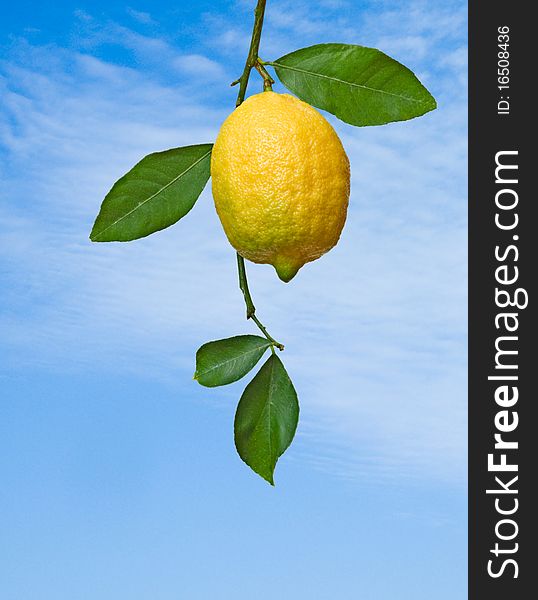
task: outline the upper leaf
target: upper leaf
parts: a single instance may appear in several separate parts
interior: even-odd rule
[[[424,114],[436,108],[436,101],[411,70],[378,50],[356,45],[332,43],[316,45],[295,51],[267,64],[272,65],[282,83],[302,100],[331,113],[346,122],[357,126],[380,125],[395,121],[407,120]]]
[[[281,361],[276,355],[272,354],[246,388],[242,395],[236,411],[234,427],[236,448],[241,458],[257,473],[274,486],[274,470],[278,459],[292,442],[297,426],[299,414],[299,406],[295,389]]]
[[[144,237],[173,224],[188,213],[193,206],[208,180],[210,175],[210,156],[213,144],[204,144],[177,148],[151,154],[145,157],[126,174],[116,182],[104,200],[89,238],[95,242],[120,241],[128,241]]]
[[[200,384],[209,387],[225,385],[237,381],[245,375],[253,368],[270,345],[269,341],[265,338],[253,335],[243,335],[230,338],[209,342],[200,347],[196,354],[196,371],[194,377]]]

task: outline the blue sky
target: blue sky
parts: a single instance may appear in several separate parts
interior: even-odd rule
[[[234,104],[236,90],[228,84],[239,75],[249,43],[252,1],[170,3],[64,2],[48,5],[22,1],[3,8],[0,23],[0,331],[0,477],[0,595],[7,600],[158,599],[293,599],[438,600],[466,598],[466,6],[464,2],[304,1],[269,0],[260,56],[268,61],[310,43],[340,41],[378,47],[413,69],[436,97],[440,108],[420,119],[378,128],[352,128],[331,118],[352,161],[352,189],[349,216],[339,245],[323,258],[306,266],[288,286],[281,283],[270,266],[249,266],[249,279],[259,314],[286,348],[283,358],[298,391],[302,412],[297,439],[278,464],[274,489],[250,472],[235,454],[232,437],[233,413],[244,383],[209,391],[192,382],[194,352],[206,340],[254,331],[244,319],[243,301],[236,287],[235,259],[217,220],[208,187],[191,213],[174,227],[137,243],[92,245],[87,237],[101,200],[113,182],[148,152],[212,140]],[[254,73],[249,93],[261,89]]]

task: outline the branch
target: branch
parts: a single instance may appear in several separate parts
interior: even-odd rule
[[[243,72],[240,78],[232,83],[232,85],[240,84],[236,103],[236,107],[240,105],[244,100],[250,75],[252,68],[256,68],[260,73],[264,80],[264,91],[273,89],[271,86],[274,82],[259,59],[258,55],[261,36],[266,3],[266,0],[258,0],[255,10],[255,18],[249,51]],[[247,319],[252,319],[257,326],[266,338],[270,341],[272,345],[280,350],[284,350],[284,345],[276,341],[268,332],[266,328],[255,315],[256,310],[249,289],[244,258],[237,252],[237,259],[239,282],[239,286],[243,294],[246,306],[246,313]]]

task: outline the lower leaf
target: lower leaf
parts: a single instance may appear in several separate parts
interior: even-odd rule
[[[244,376],[254,367],[271,344],[266,338],[252,335],[242,335],[230,338],[209,342],[200,347],[196,354],[196,370],[194,377],[202,386],[213,387],[229,384],[238,380]]]
[[[236,449],[244,462],[272,485],[274,485],[274,469],[279,458],[291,444],[298,424],[299,406],[296,391],[281,361],[276,355],[272,354],[243,392],[236,411],[234,429]]]

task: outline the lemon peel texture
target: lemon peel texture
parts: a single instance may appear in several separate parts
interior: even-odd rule
[[[213,148],[211,162],[212,190],[217,212],[229,241],[241,256],[253,262],[273,264],[281,281],[289,282],[304,264],[317,259],[336,245],[345,222],[350,188],[349,160],[335,131],[325,118],[315,109],[293,96],[269,91],[249,97],[224,121]]]

